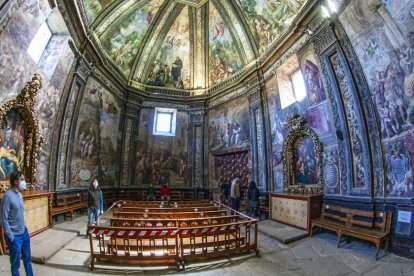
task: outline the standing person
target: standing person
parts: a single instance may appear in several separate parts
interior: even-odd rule
[[[98,184],[98,181],[95,179],[90,186],[90,187],[87,194],[87,198],[88,218],[88,226],[93,224],[98,225],[99,225],[99,218],[103,213],[103,197],[101,189]]]
[[[6,242],[10,255],[11,271],[13,276],[19,276],[20,258],[22,255],[26,275],[33,276],[33,271],[31,261],[30,236],[26,227],[24,217],[24,206],[21,191],[26,189],[26,184],[24,176],[22,172],[18,171],[12,173],[10,177],[10,182],[11,188],[5,193],[2,201],[1,202],[1,210],[0,223],[4,229],[4,234]]]
[[[238,211],[239,209],[240,195],[240,180],[237,178],[236,178],[232,181],[230,194],[231,200],[231,207],[233,210],[231,211],[231,215],[234,215],[234,210]]]
[[[154,201],[156,200],[155,191],[154,187],[153,187],[152,183],[150,183],[148,188],[147,191],[147,201]]]
[[[160,190],[161,199],[162,201],[167,200],[165,201],[170,201],[170,189],[167,185],[163,185],[165,186]]]
[[[249,216],[252,217],[252,213],[254,216],[258,216],[258,211],[260,207],[260,191],[257,187],[255,181],[250,181],[249,185],[248,194],[248,200],[249,212]]]

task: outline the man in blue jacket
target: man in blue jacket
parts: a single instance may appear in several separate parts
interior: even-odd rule
[[[30,236],[26,227],[24,217],[24,206],[21,191],[26,189],[26,184],[24,176],[22,172],[18,171],[12,173],[10,179],[11,188],[5,193],[1,203],[1,210],[0,223],[4,229],[6,243],[9,250],[12,276],[19,276],[20,258],[22,255],[25,271],[28,276],[33,276],[33,271],[31,261]]]

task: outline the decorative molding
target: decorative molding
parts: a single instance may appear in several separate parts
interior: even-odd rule
[[[126,124],[124,138],[123,159],[122,161],[123,163],[122,177],[121,184],[123,186],[129,186],[129,182],[130,176],[129,178],[130,171],[129,173],[130,155],[130,149],[132,134],[132,120],[133,119],[129,118],[126,120]]]

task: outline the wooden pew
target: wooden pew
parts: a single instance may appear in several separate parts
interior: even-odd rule
[[[156,201],[130,201],[126,200],[126,201],[121,202],[121,205],[125,207],[149,207],[153,206],[156,207],[161,206],[163,202],[164,207],[171,206],[169,207],[174,207],[175,203],[176,202],[179,207],[203,206],[214,206],[214,203],[211,202],[206,200],[194,201],[171,201],[167,204],[166,202]]]
[[[195,206],[193,207],[165,207],[161,208],[153,207],[121,207],[117,210],[124,212],[146,212],[154,213],[175,212],[196,212],[213,211],[221,209],[220,207],[214,206]]]
[[[52,221],[52,218],[57,215],[62,214],[63,214],[65,219],[66,219],[66,214],[70,214],[71,216],[71,220],[73,220],[74,211],[81,210],[87,207],[87,205],[86,200],[83,200],[83,194],[81,193],[74,193],[56,194],[55,192],[54,199],[54,207],[53,205],[50,211],[50,221]]]
[[[191,227],[211,225],[224,224],[235,222],[239,221],[239,216],[235,215],[229,216],[212,217],[204,218],[197,218],[175,219],[142,219],[120,218],[110,218],[110,225],[116,227],[150,227],[154,228],[165,227]]]
[[[185,269],[185,263],[194,260],[203,260],[254,250],[257,257],[259,253],[257,246],[257,225],[256,221],[248,221],[212,226],[179,228],[177,233],[179,236],[179,258],[181,262],[183,270]],[[251,226],[254,225],[253,232]]]
[[[199,227],[181,227],[147,228],[99,226],[88,226],[88,234],[90,243],[91,257],[91,269],[94,269],[97,261],[109,261],[122,264],[176,264],[178,269],[181,265],[184,270],[186,262],[199,259],[206,259],[254,250],[258,256],[259,252],[257,246],[257,221],[244,221],[232,223],[212,225]],[[98,237],[96,240],[94,236]]]
[[[100,226],[88,226],[88,234],[90,243],[91,257],[91,269],[94,269],[96,260],[110,261],[115,263],[126,264],[137,264],[141,265],[150,264],[176,264],[179,268],[178,249],[178,245],[176,233],[178,229],[174,227],[159,229],[143,228],[145,229],[137,228],[131,229],[131,228]],[[100,235],[98,239],[92,237],[96,235]]]
[[[197,212],[181,212],[169,213],[165,213],[135,212],[123,212],[117,211],[113,213],[113,217],[126,218],[139,218],[137,219],[146,218],[151,218],[156,219],[165,218],[163,219],[170,218],[178,219],[183,218],[188,218],[207,217],[211,217],[226,216],[227,214],[227,210],[222,209],[222,210],[213,211]]]
[[[376,259],[378,259],[379,252],[381,244],[385,241],[384,251],[387,252],[389,248],[390,232],[392,220],[392,212],[380,211],[382,212],[366,211],[342,207],[330,204],[324,204],[322,208],[321,217],[311,221],[311,228],[310,235],[312,235],[312,231],[315,226],[336,232],[338,237],[338,247],[340,247],[342,235],[346,236],[350,236],[369,241],[374,243],[376,247]],[[349,238],[347,238],[347,242],[349,242]]]

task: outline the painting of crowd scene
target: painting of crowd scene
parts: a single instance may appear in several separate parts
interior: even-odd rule
[[[294,1],[280,0],[239,0],[241,1],[236,1],[240,6],[248,22],[250,28],[255,37],[255,38],[262,54],[287,28],[294,19],[296,12],[300,9],[300,5],[292,6]]]
[[[137,9],[127,16],[125,20],[118,26],[107,36],[101,38],[102,43],[109,56],[121,69],[123,73],[127,76],[129,75],[132,65],[141,46],[148,29],[160,7],[162,0],[158,0],[154,1],[151,1],[142,7]]]
[[[0,182],[9,179],[12,172],[20,170],[20,171],[24,171],[24,159],[25,125],[22,117],[16,109],[11,109],[6,115],[3,119],[3,127],[0,131]]]
[[[141,113],[137,140],[136,142],[137,148],[135,166],[135,176],[134,183],[138,186],[147,187],[150,183],[157,187],[166,184],[172,187],[185,187],[189,186],[187,154],[188,134],[188,114],[181,112],[177,113],[176,135],[174,137],[168,136],[152,135],[153,125],[153,121],[154,111],[150,109],[143,109]]]
[[[386,167],[387,173],[387,180],[386,191],[389,196],[406,197],[412,196],[413,192],[412,161],[412,145],[411,140],[414,122],[414,74],[413,70],[414,64],[414,2],[409,0],[393,1],[369,1],[353,0],[348,6],[340,18],[360,61],[369,85],[373,103],[376,107],[385,153],[387,157]]]
[[[316,172],[317,167],[315,153],[315,146],[313,140],[308,135],[304,138],[299,139],[295,142],[294,147],[295,152],[294,155],[294,166],[295,184],[317,184],[317,170]]]
[[[181,89],[190,89],[190,49],[189,26],[189,22],[188,7],[186,6],[181,12],[171,27],[162,44],[147,81],[148,85],[174,88]]]
[[[220,15],[218,11],[211,2],[209,5],[209,52],[210,84],[214,84],[220,82],[229,78],[230,76],[239,71],[242,66],[240,58],[234,46],[232,37],[229,29]]]
[[[99,15],[102,12],[116,0],[83,0],[83,3],[85,10],[87,18],[89,24],[92,24],[94,21]]]
[[[117,184],[119,171],[118,166],[114,166],[117,162],[117,156],[119,140],[119,123],[121,111],[121,106],[118,101],[108,90],[95,80],[90,78],[86,86],[78,118],[72,156],[71,169],[71,185],[74,187],[87,187],[93,178],[97,178],[102,186],[112,186]]]
[[[209,147],[210,151],[214,151],[226,149],[242,148],[250,146],[250,135],[249,112],[247,98],[239,98],[241,99],[234,100],[225,105],[223,105],[210,111],[209,116]],[[236,106],[239,108],[234,108]]]

